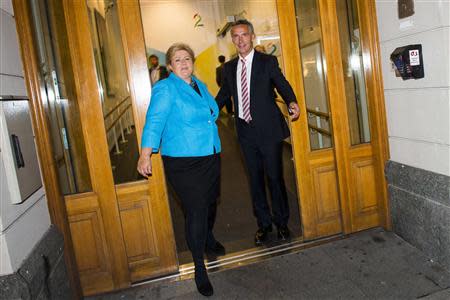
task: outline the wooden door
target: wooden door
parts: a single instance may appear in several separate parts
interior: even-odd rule
[[[159,154],[152,156],[153,174],[149,180],[141,180],[116,185],[116,190],[127,252],[127,258],[132,282],[176,272],[178,268],[176,249],[162,160]],[[133,100],[132,111],[135,122],[135,136],[138,148],[140,148],[140,139],[145,121],[145,116],[150,100],[151,90],[140,14],[139,1],[120,0],[116,2],[117,6],[117,16],[122,38],[122,43],[129,81],[130,95]],[[131,167],[136,168],[136,163]]]
[[[336,1],[336,5],[329,8],[335,11],[335,28],[339,28],[342,75],[339,79],[341,87],[341,98],[344,102],[342,114],[344,128],[348,132],[343,149],[346,160],[348,193],[346,207],[347,212],[345,232],[354,232],[377,226],[391,227],[387,199],[387,193],[384,175],[384,165],[388,158],[388,150],[387,131],[382,83],[376,20],[376,10],[374,1],[353,0],[348,1]],[[345,75],[350,69],[352,75]]]
[[[41,93],[43,111],[36,111],[47,115],[42,122],[50,122],[45,127],[55,131],[53,145],[49,145],[55,154],[65,153],[52,159],[49,163],[56,167],[67,166],[58,178],[64,198],[73,249],[65,249],[74,253],[83,294],[88,295],[128,287],[133,282],[178,271],[174,239],[161,159],[158,155],[154,157],[154,177],[148,180],[137,177],[136,162],[145,113],[149,102],[150,87],[145,55],[141,28],[138,3],[127,1],[69,1],[48,0],[39,2],[26,2],[27,13],[22,16],[37,27],[33,42],[36,46],[36,56],[53,63],[34,65],[34,76],[42,78],[40,87],[35,87],[34,93]],[[124,16],[132,19],[133,13],[137,21],[123,28]],[[118,173],[119,168],[130,172]],[[52,184],[58,185],[58,181],[53,180]]]
[[[136,176],[136,162],[145,113],[149,102],[150,88],[145,52],[140,53],[135,50],[144,48],[137,43],[142,39],[142,30],[137,22],[124,23],[126,18],[140,20],[138,6],[128,1],[99,1],[80,1],[67,3],[76,13],[68,17],[73,22],[75,34],[84,40],[84,45],[79,50],[77,60],[86,59],[85,69],[79,71],[89,78],[89,86],[80,89],[80,94],[89,93],[92,97],[86,104],[85,111],[90,111],[91,117],[87,116],[85,121],[92,132],[94,127],[97,133],[84,137],[102,149],[90,154],[96,166],[91,171],[93,181],[98,181],[99,192],[91,194],[70,196],[66,197],[76,257],[79,264],[81,283],[87,294],[127,286],[133,282],[174,272],[178,269],[173,232],[161,160],[159,156],[153,157],[154,175],[149,181]],[[119,168],[118,163],[133,170],[131,177],[123,178],[112,172]],[[86,253],[86,236],[91,242],[90,253]],[[126,142],[126,138],[129,147],[135,148],[125,152],[127,146],[116,141]],[[109,282],[97,280],[101,273]],[[114,280],[115,274],[122,274],[119,280]],[[129,130],[127,138],[124,137],[125,127]],[[92,204],[80,207],[76,203]],[[109,276],[113,279],[111,287]],[[120,252],[115,248],[118,243]],[[118,160],[116,154],[123,157]]]
[[[293,149],[296,169],[300,211],[303,228],[303,235],[306,240],[341,233],[349,233],[377,226],[387,226],[386,188],[383,173],[383,165],[387,158],[385,123],[380,71],[377,61],[378,55],[374,1],[280,0],[277,3],[286,76],[292,84],[301,105],[302,113],[298,121],[291,123]],[[359,95],[364,92],[365,111],[354,109],[355,89],[348,88],[354,83],[356,75],[349,76],[343,65],[350,66],[348,54],[355,55],[346,43],[352,42],[342,34],[356,26],[361,40],[358,61],[362,70],[357,76],[363,83],[358,86]],[[363,115],[366,124],[353,122]],[[349,29],[349,24],[356,25]]]

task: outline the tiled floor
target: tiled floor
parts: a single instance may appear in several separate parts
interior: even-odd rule
[[[209,274],[216,294],[211,299],[418,299],[450,299],[450,273],[434,262],[426,258],[420,251],[404,241],[393,233],[375,229],[353,235],[348,238],[290,254],[280,256],[242,267]],[[92,300],[109,299],[199,299],[203,298],[196,290],[193,280],[174,282],[160,282],[144,285],[119,292],[88,298]]]

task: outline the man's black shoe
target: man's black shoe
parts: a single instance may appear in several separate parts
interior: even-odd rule
[[[270,232],[272,232],[272,227],[271,225],[266,227],[260,228],[258,229],[255,235],[255,244],[256,246],[260,246],[267,240],[269,231]]]
[[[216,241],[215,242],[212,246],[206,246],[206,254],[217,256],[221,256],[225,255],[226,251],[225,248],[220,242]]]
[[[286,224],[278,227],[278,239],[281,240],[288,240],[290,237],[290,231]]]

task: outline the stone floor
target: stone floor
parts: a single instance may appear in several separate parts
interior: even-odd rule
[[[298,252],[276,257],[241,267],[212,273],[210,277],[216,294],[210,299],[419,299],[450,299],[450,273],[435,262],[429,260],[418,250],[393,233],[375,229],[356,234],[346,239],[340,240]],[[88,298],[92,300],[109,299],[199,299],[203,298],[196,290],[193,280],[174,282],[160,282],[139,286],[115,293]]]

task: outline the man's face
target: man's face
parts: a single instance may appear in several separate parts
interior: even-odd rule
[[[150,59],[150,63],[152,67],[154,67],[158,66],[159,62],[157,57],[151,57]]]
[[[233,43],[236,47],[237,50],[242,57],[244,57],[250,53],[253,48],[253,41],[255,37],[255,35],[254,34],[250,32],[249,26],[245,25],[241,24],[243,25],[239,25],[232,27],[231,32],[231,38]]]

